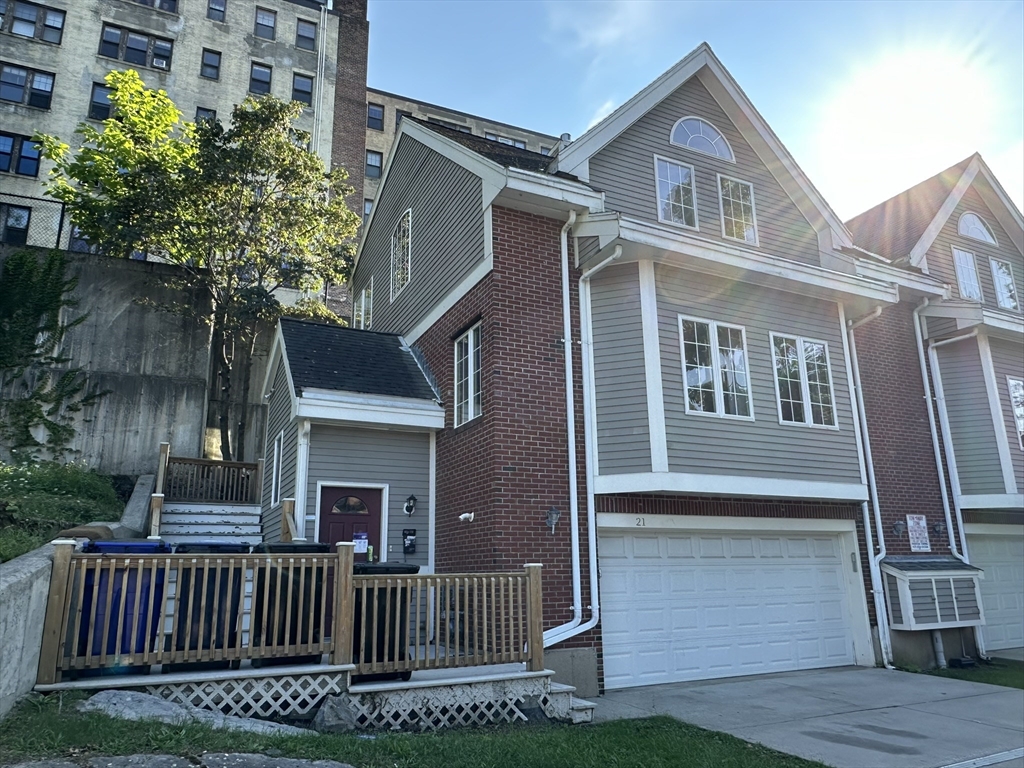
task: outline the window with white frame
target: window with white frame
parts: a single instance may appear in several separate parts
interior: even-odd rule
[[[411,274],[411,209],[404,212],[395,226],[391,241],[391,301],[399,294],[409,282]]]
[[[670,134],[670,143],[722,158],[729,161],[734,161],[732,150],[725,138],[718,129],[703,119],[695,117],[681,118],[674,126]]]
[[[1016,310],[1020,308],[1011,263],[990,257],[990,263],[998,304],[1002,309]]]
[[[980,216],[972,212],[966,212],[960,216],[958,223],[958,234],[992,244],[996,244],[995,238],[987,224]]]
[[[1024,451],[1024,379],[1007,377],[1007,382],[1009,393],[1010,403],[1015,425],[1019,448]]]
[[[482,414],[481,369],[481,327],[479,323],[467,331],[456,340],[454,345],[455,389],[454,426],[457,427],[477,417]]]
[[[680,316],[679,320],[685,394],[686,412],[740,418],[753,418],[744,327],[712,321]]]
[[[836,427],[837,423],[827,343],[784,334],[770,333],[771,337],[779,415],[780,422],[813,426]]]
[[[750,183],[719,175],[719,195],[722,220],[723,237],[739,240],[754,245],[758,243],[753,187]]]
[[[658,203],[658,220],[689,228],[698,229],[694,183],[694,170],[692,166],[681,164],[655,156]]]
[[[271,507],[280,504],[281,490],[282,462],[282,454],[284,434],[283,431],[275,438],[271,459],[272,463],[271,472]]]
[[[978,302],[982,301],[982,293],[974,254],[954,247],[953,252],[955,268],[958,281],[958,287],[961,298]]]
[[[370,281],[360,292],[354,303],[353,312],[353,326],[359,329],[370,329],[372,324],[372,304],[373,278],[371,277]]]

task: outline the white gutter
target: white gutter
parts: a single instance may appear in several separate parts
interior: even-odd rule
[[[590,618],[584,623],[577,622],[557,627],[545,634],[545,647],[552,645],[594,628],[600,620],[598,560],[597,555],[597,524],[594,494],[594,481],[593,472],[596,465],[595,418],[591,377],[587,374],[592,368],[592,332],[590,314],[590,278],[621,256],[623,248],[618,244],[611,255],[594,267],[583,272],[579,280],[579,305],[581,320],[581,351],[583,380],[585,459],[589,573],[590,587]],[[578,571],[573,576],[578,582],[580,575]]]
[[[892,661],[893,657],[891,638],[879,563],[886,555],[886,549],[868,428],[866,412],[864,404],[854,330],[858,327],[879,317],[883,308],[877,306],[874,311],[856,321],[849,321],[847,330],[859,426],[863,448],[863,459],[867,474],[871,505],[878,537],[878,553],[875,552],[867,501],[862,504],[866,542],[869,550],[869,569],[883,664],[889,669],[893,669]]]
[[[573,209],[560,232],[560,248],[562,295],[563,337],[566,397],[566,432],[567,436],[571,550],[571,563],[573,602],[572,609],[573,617],[569,622],[544,631],[544,646],[547,647],[573,634],[573,630],[578,627],[582,619],[582,594],[578,521],[579,517],[575,423],[574,382],[572,363],[571,309],[568,252],[568,232],[576,221],[577,215]]]

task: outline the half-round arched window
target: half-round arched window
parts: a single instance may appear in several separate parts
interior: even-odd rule
[[[724,136],[712,125],[699,117],[684,117],[676,122],[670,134],[671,143],[725,159],[729,161],[734,161],[732,150]]]
[[[994,236],[988,226],[981,217],[972,212],[966,212],[960,216],[958,224],[958,231],[961,235],[985,242],[995,245],[996,241]]]

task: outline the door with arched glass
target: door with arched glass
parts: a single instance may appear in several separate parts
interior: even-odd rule
[[[356,541],[365,537],[369,546],[373,546],[374,560],[379,560],[382,554],[381,535],[382,490],[352,487],[326,485],[321,487],[318,538],[319,542],[332,544]],[[367,552],[360,552],[361,547],[357,545],[356,562],[367,561]]]

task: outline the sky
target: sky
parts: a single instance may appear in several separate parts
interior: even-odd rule
[[[376,88],[553,135],[568,132],[575,139],[706,40],[827,201],[845,220],[979,151],[1018,207],[1024,207],[1024,2],[837,1],[821,2],[676,2],[672,0],[369,0],[370,39],[368,85]]]

